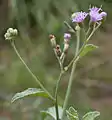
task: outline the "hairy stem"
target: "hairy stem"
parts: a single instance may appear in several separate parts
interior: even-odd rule
[[[74,62],[72,67],[71,74],[69,80],[68,86],[66,94],[64,103],[63,107],[62,120],[64,120],[64,118],[67,107],[70,94],[73,81],[75,69],[76,67],[76,62]],[[77,56],[79,50],[80,42],[80,29],[76,31],[77,37],[77,42],[76,49],[75,56]]]
[[[59,78],[58,78],[56,86],[55,94],[55,98],[56,102],[55,101],[56,114],[57,120],[59,120],[59,115],[58,106],[58,102],[57,98],[59,85],[61,79],[63,74],[63,72],[60,72]]]
[[[24,65],[28,71],[38,84],[43,90],[44,91],[48,94],[51,100],[55,101],[53,97],[52,96],[41,83],[38,77],[36,77],[29,67],[27,65],[20,55],[17,49],[16,48],[16,47],[13,41],[12,40],[11,44],[14,50],[21,61]]]

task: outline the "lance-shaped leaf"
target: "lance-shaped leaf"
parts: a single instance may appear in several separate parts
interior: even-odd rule
[[[49,95],[47,93],[40,89],[34,88],[28,88],[28,89],[19,93],[16,93],[12,99],[11,101],[12,103],[19,99],[21,99],[28,96],[39,96],[49,98]]]
[[[82,57],[86,55],[87,53],[92,51],[97,48],[99,47],[92,44],[86,44],[84,48],[80,54],[79,56]]]
[[[89,112],[84,115],[82,119],[83,120],[95,120],[96,117],[100,116],[100,112],[96,111],[92,111],[94,112]]]
[[[49,108],[47,108],[49,109],[45,111],[41,111],[41,112],[44,116],[48,115],[55,119],[56,120],[56,111],[54,106]],[[61,119],[63,110],[61,106],[58,106],[59,118],[60,119]]]
[[[70,120],[79,120],[78,114],[76,110],[72,107],[70,107],[69,110],[66,111],[67,114],[67,118]]]

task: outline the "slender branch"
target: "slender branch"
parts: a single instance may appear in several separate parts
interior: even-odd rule
[[[55,49],[53,49],[56,57],[60,66],[61,71],[63,71],[63,65],[59,57],[58,57],[56,52]]]
[[[59,120],[60,120],[59,117],[58,104],[56,99],[55,105],[56,115],[56,119]]]
[[[16,48],[16,47],[13,41],[12,40],[11,44],[14,50],[19,58],[26,68],[31,75],[39,85],[49,96],[51,100],[55,101],[53,97],[52,96],[41,83],[38,77],[36,77],[29,67],[27,65],[20,55],[17,49]]]
[[[67,107],[70,94],[73,81],[75,69],[76,68],[76,64],[74,61],[72,68],[71,74],[69,80],[68,86],[66,94],[64,103],[63,108],[62,119],[60,120],[64,120],[64,118],[66,110]],[[77,56],[79,50],[80,42],[80,29],[76,31],[77,37],[77,42],[76,49],[75,56]]]
[[[60,72],[60,74],[56,84],[55,97],[56,99],[57,96],[59,85],[61,79],[63,74],[64,74],[64,72]]]
[[[76,31],[71,27],[67,21],[64,21],[64,23],[69,29],[69,31],[75,33]]]
[[[59,57],[58,57],[56,52],[55,49],[53,49],[56,57],[60,66],[60,70],[61,70],[59,77],[56,84],[55,97],[55,105],[56,115],[56,119],[59,120],[59,116],[58,105],[58,101],[57,97],[59,85],[61,78],[64,72],[63,69],[63,63]]]
[[[91,28],[91,27],[89,27],[86,33],[86,35],[87,37],[90,32]]]
[[[59,85],[61,79],[63,74],[64,74],[64,72],[60,72],[59,78],[58,78],[56,86],[55,94],[55,98],[56,102],[55,103],[56,113],[57,117],[56,115],[57,119],[58,120],[59,120],[59,115],[58,106],[58,102],[57,98]]]

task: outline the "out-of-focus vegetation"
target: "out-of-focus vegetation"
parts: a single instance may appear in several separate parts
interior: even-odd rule
[[[70,17],[72,13],[76,11],[81,10],[87,11],[89,5],[103,6],[103,9],[109,14],[106,21],[98,32],[97,32],[95,37],[93,37],[91,42],[99,46],[99,49],[93,52],[92,55],[89,54],[85,57],[78,63],[76,76],[74,76],[74,83],[72,87],[72,90],[69,105],[73,105],[77,110],[78,108],[79,113],[83,114],[91,109],[95,109],[101,112],[101,120],[112,119],[112,63],[112,27],[112,1],[110,0],[47,0],[0,0],[0,35],[1,33],[0,40],[0,114],[1,120],[6,119],[2,117],[7,117],[13,120],[35,120],[40,119],[40,111],[52,105],[52,104],[45,100],[41,98],[27,98],[16,103],[12,105],[10,103],[11,98],[14,93],[21,91],[29,87],[39,87],[28,73],[22,64],[19,60],[8,42],[4,40],[4,33],[8,27],[13,27],[19,29],[19,37],[16,41],[16,45],[24,59],[35,74],[39,76],[39,77],[42,82],[52,94],[55,86],[55,85],[59,72],[59,67],[56,59],[53,53],[48,37],[50,33],[56,34],[59,43],[63,41],[63,34],[68,29],[64,26],[63,21],[66,20],[70,23]],[[62,104],[67,86],[68,80],[68,73],[63,79],[60,86],[60,92],[59,103]],[[69,51],[68,58],[66,59],[66,63],[71,60],[73,53],[74,55],[75,38],[71,42],[71,47]]]

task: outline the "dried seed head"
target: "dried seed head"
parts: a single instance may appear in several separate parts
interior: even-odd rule
[[[56,45],[56,49],[55,47],[57,55],[59,57],[60,57],[62,52],[61,51],[60,45]]]
[[[49,36],[51,43],[52,47],[54,47],[55,49],[56,45],[56,40],[54,35],[49,35]]]

